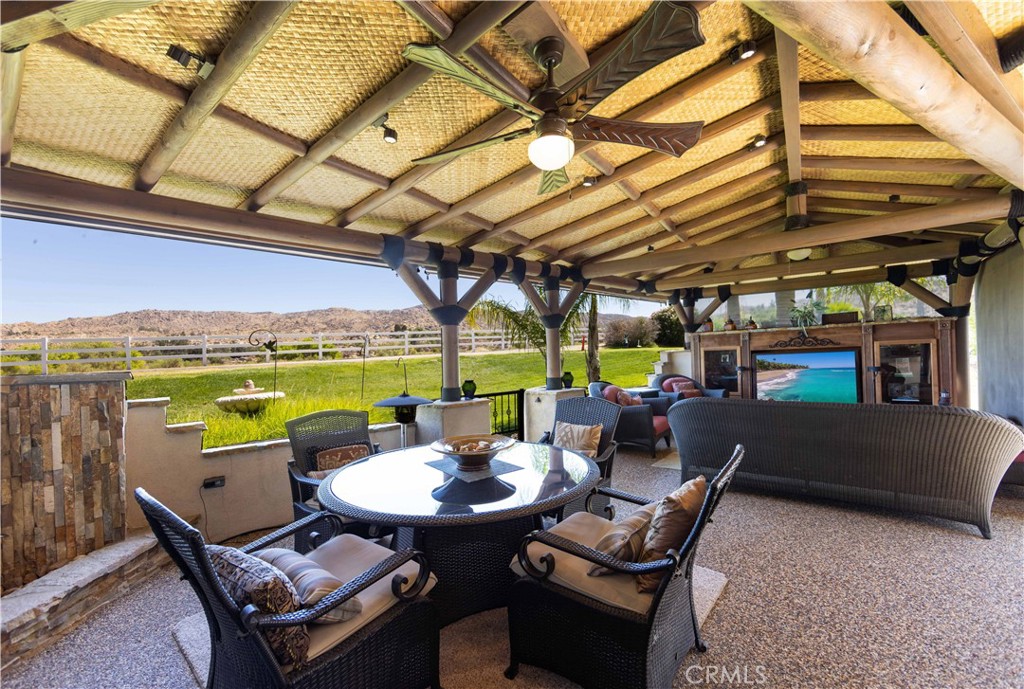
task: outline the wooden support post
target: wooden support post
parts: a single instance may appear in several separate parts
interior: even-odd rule
[[[723,301],[716,296],[703,311],[693,319],[698,324],[702,324],[722,305]]]
[[[744,0],[746,5],[809,49],[853,78],[922,126],[1019,188],[1024,188],[1024,167],[1020,163],[1020,151],[1024,149],[1024,134],[995,108],[882,0],[852,3],[813,3],[794,0]],[[899,65],[904,73],[917,75],[915,79],[893,79],[893,65]]]
[[[2,118],[0,122],[0,164],[4,167],[9,166],[13,146],[15,125],[22,89],[22,84],[25,62],[25,49],[17,49],[11,52],[5,51],[0,54],[0,68],[2,72],[0,76],[0,114]]]
[[[921,285],[908,279],[902,284],[898,286],[909,294],[937,311],[940,309],[949,308],[951,304]]]
[[[546,345],[546,387],[550,390],[557,390],[562,389],[561,372],[561,352],[560,333],[561,319],[550,319],[545,325]],[[559,286],[556,280],[548,278],[545,283],[545,298],[547,307],[552,314],[564,315],[559,312],[560,303]]]

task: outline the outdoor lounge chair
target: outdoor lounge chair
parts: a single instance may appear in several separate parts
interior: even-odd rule
[[[367,411],[341,410],[328,410],[310,414],[286,421],[286,427],[292,451],[292,459],[288,468],[295,520],[299,520],[320,510],[315,496],[322,478],[315,478],[309,475],[323,469],[317,458],[326,451],[352,447],[365,456],[378,452],[380,448],[371,441],[368,429],[368,415]],[[363,535],[381,535],[369,525],[346,521],[346,531]],[[295,549],[301,553],[309,550],[308,533],[298,533],[295,539]]]
[[[320,545],[308,557],[346,583],[320,600],[315,606],[284,614],[261,614],[253,604],[240,609],[228,593],[214,566],[201,533],[173,513],[139,487],[134,494],[157,538],[199,597],[209,626],[212,647],[207,682],[208,689],[244,689],[359,686],[386,689],[439,688],[439,629],[434,604],[422,595],[434,583],[423,554],[410,548],[396,553],[351,534],[343,534],[340,519],[327,513],[317,513],[283,528],[239,549],[244,553],[254,553],[300,531],[313,529],[320,534],[312,540]],[[281,666],[267,640],[266,630],[308,625],[309,644],[306,662]],[[315,625],[310,623],[358,594],[363,610],[348,621]]]
[[[510,663],[505,676],[514,680],[521,662],[541,667],[570,679],[586,689],[659,689],[670,687],[690,648],[706,650],[699,632],[692,591],[692,571],[697,544],[706,525],[725,492],[744,454],[743,446],[736,446],[732,457],[710,483],[696,522],[686,539],[664,559],[642,564],[620,561],[592,548],[612,527],[611,522],[589,513],[578,513],[546,531],[536,531],[524,538],[514,568],[524,574],[513,585],[509,605]],[[637,593],[633,575],[658,571],[667,572],[654,593]],[[641,505],[649,500],[603,487],[596,492]],[[593,562],[621,573],[596,578],[586,575]]]
[[[621,445],[629,445],[641,447],[649,451],[652,457],[656,456],[656,445],[659,440],[664,439],[667,447],[671,447],[671,437],[667,416],[667,412],[672,403],[671,399],[655,396],[639,395],[643,404],[622,407],[615,439]],[[589,383],[588,392],[592,398],[603,399],[605,390],[613,384],[603,381]]]

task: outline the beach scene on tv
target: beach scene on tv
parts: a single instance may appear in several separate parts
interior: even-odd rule
[[[857,403],[858,399],[856,351],[818,351],[794,353],[755,353],[757,398],[786,401]]]

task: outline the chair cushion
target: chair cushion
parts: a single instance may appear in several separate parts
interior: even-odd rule
[[[528,546],[527,551],[531,561],[539,565],[542,554],[551,553],[555,561],[555,568],[548,581],[609,605],[645,615],[654,599],[651,594],[637,591],[633,576],[623,573],[597,577],[587,576],[592,563],[583,559],[549,547],[541,543],[534,542]],[[588,512],[576,512],[551,528],[550,532],[592,548],[616,526],[611,522]],[[513,558],[510,566],[518,575],[527,576],[517,559]]]
[[[639,562],[644,563],[664,558],[670,549],[680,549],[696,522],[706,494],[706,478],[701,475],[684,484],[659,502],[652,518],[650,527],[645,538],[643,549]],[[652,593],[656,590],[666,571],[636,575],[637,591]]]
[[[359,593],[362,606],[362,613],[342,623],[312,626],[309,631],[309,659],[315,658],[332,648],[375,619],[398,602],[391,590],[391,582],[395,574],[402,574],[407,578],[411,587],[418,574],[420,565],[410,561],[397,569],[394,574],[387,575]],[[344,581],[350,581],[375,565],[393,555],[393,551],[370,541],[351,534],[341,534],[305,555],[333,575]],[[423,591],[424,596],[435,585],[436,579],[432,573]]]
[[[637,562],[642,553],[643,545],[654,513],[658,503],[653,502],[637,509],[613,528],[595,545],[595,549],[615,558],[630,562]],[[588,572],[589,576],[615,575],[615,571],[597,564],[593,564]]]
[[[574,450],[583,454],[590,458],[596,457],[603,428],[603,424],[590,425],[574,424],[556,421],[555,426],[553,445],[567,449]]]
[[[234,548],[207,544],[206,548],[214,568],[227,594],[240,609],[250,604],[256,606],[260,612],[270,614],[295,612],[301,609],[302,602],[295,588],[281,571],[267,562]],[[300,664],[305,662],[311,640],[305,625],[262,630],[278,662],[282,665]]]
[[[329,472],[346,465],[358,459],[366,457],[370,454],[369,449],[365,444],[353,444],[333,448],[321,451],[316,456],[317,472]],[[323,477],[309,476],[322,479]]]
[[[270,548],[254,552],[253,555],[269,563],[284,573],[294,586],[305,608],[314,606],[323,598],[346,583],[334,576],[306,557],[292,550],[281,548]],[[321,624],[343,622],[354,617],[362,611],[362,604],[357,596],[346,601],[315,621]]]
[[[669,378],[663,381],[661,385],[662,391],[667,392],[674,392],[673,386],[675,383],[679,383],[692,382],[686,377],[679,376],[675,377]]]
[[[669,425],[667,416],[655,415],[652,420],[655,435],[661,435],[669,430]]]
[[[671,392],[677,393],[681,393],[687,390],[695,390],[696,388],[694,382],[687,380],[677,380],[671,384]]]

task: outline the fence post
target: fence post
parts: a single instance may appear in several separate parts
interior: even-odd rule
[[[126,336],[124,345],[126,368],[129,372],[132,370],[131,340],[131,336]]]
[[[41,373],[44,375],[48,374],[48,344],[49,338],[44,336],[41,340],[40,356],[41,368]]]
[[[202,335],[201,352],[201,362],[202,366],[206,366],[209,364],[208,357],[208,337],[207,333]]]
[[[500,347],[502,351],[503,350],[507,349],[505,335],[505,331],[503,327],[500,332],[501,332],[501,343]]]
[[[410,353],[410,337],[408,329],[404,333],[404,355],[409,357]]]
[[[476,349],[476,343],[475,332],[471,330],[470,333],[470,351],[475,353]]]
[[[317,356],[318,360],[323,360],[323,333],[317,333],[317,340],[318,354]]]

